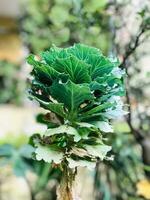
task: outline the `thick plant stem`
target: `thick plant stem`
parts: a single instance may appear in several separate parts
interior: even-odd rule
[[[57,190],[57,200],[80,200],[80,197],[79,199],[78,194],[76,190],[75,183],[75,176],[76,172],[75,171],[71,169],[66,166],[63,170],[63,172],[60,184]]]

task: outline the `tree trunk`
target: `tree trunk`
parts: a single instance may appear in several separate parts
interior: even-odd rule
[[[76,172],[73,171],[73,170],[66,167],[63,171],[63,172],[60,184],[57,190],[57,200],[81,200],[76,189],[75,182],[75,178]]]

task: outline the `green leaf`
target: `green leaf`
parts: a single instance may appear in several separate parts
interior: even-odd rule
[[[90,115],[101,112],[106,109],[112,107],[113,104],[109,102],[106,102],[106,103],[99,105],[86,112],[85,112],[81,115],[85,116]]]
[[[89,66],[84,62],[80,60],[73,56],[70,56],[70,57],[63,59],[56,59],[56,60],[53,64],[54,69],[62,73],[64,72],[69,75],[71,81],[77,83],[86,83],[90,82],[91,79],[88,73],[88,68]]]
[[[94,125],[102,131],[107,133],[108,132],[113,132],[112,126],[107,122],[103,121],[97,121],[93,123]]]
[[[49,85],[48,87],[47,84],[45,84],[41,82],[36,79],[35,78],[32,82],[32,93],[34,89],[34,91],[39,91],[39,89],[42,93],[47,94],[49,95],[50,91]],[[48,81],[49,83],[51,82],[49,81]],[[38,94],[37,95],[38,97]]]
[[[13,158],[13,164],[12,162],[13,166],[13,171],[15,175],[20,177],[21,176],[25,176],[28,169],[29,171],[30,169],[30,167],[27,162],[26,162],[20,157],[16,158]]]
[[[52,97],[58,101],[58,102],[63,103],[67,107],[69,111],[76,111],[81,103],[82,103],[87,100],[91,100],[93,99],[93,95],[92,95],[88,86],[83,85],[79,85],[72,83],[74,82],[69,81],[66,83],[59,83],[55,82],[51,87],[51,91]]]
[[[80,136],[80,138],[84,139],[88,139],[90,136],[89,135],[92,130],[94,127],[95,126],[91,127],[81,127],[77,128],[78,132]]]
[[[8,144],[3,144],[5,145],[0,146],[0,157],[3,156],[1,157],[6,156],[11,156],[12,155],[14,151],[14,147],[12,145]]]
[[[88,64],[90,64],[89,71],[90,74],[93,80],[94,79],[97,77],[101,77],[105,75],[110,73],[114,67],[114,64],[109,61],[109,59],[105,58],[107,57],[101,56],[93,55],[89,57],[87,61]]]
[[[95,168],[96,164],[96,162],[90,161],[84,159],[83,161],[83,159],[77,160],[75,160],[71,158],[67,158],[68,163],[69,167],[75,169],[73,168],[80,167],[86,167],[90,170],[93,170]]]
[[[104,85],[101,83],[96,82],[98,81],[93,81],[90,83],[90,87],[91,91],[99,90],[101,93],[105,93],[106,91],[106,84]]]
[[[58,124],[51,121],[49,120],[51,119],[47,118],[45,114],[39,113],[40,114],[36,115],[36,120],[37,122],[45,125],[49,128],[54,128],[58,126]]]
[[[22,157],[30,159],[32,158],[32,155],[34,151],[34,149],[31,145],[27,144],[25,145],[24,145],[19,149],[19,153]]]
[[[102,77],[97,77],[95,80],[96,82],[102,85],[106,85],[110,87],[113,87],[115,85],[120,86],[124,85],[123,84],[122,80],[120,80],[120,76],[118,79],[113,73],[114,69],[113,70],[111,73],[112,74],[105,75]]]
[[[47,129],[47,131],[45,133],[46,136],[52,136],[52,135],[65,133],[69,135],[73,135],[74,137],[74,141],[78,142],[81,138],[81,137],[75,128],[72,127],[67,125],[62,125],[57,128],[55,128]]]
[[[85,145],[84,147],[90,155],[94,156],[95,157],[99,157],[102,161],[104,159],[107,153],[111,150],[111,146],[106,145],[102,144],[97,144],[99,145]]]
[[[54,63],[57,58],[66,58],[68,56],[69,58],[68,52],[67,54],[67,50],[60,48],[59,48],[55,46],[54,46],[47,51],[41,53],[41,56],[44,61],[48,64],[51,65]]]
[[[27,60],[29,64],[34,66],[34,70],[33,72],[35,75],[40,81],[49,85],[51,85],[52,81],[58,79],[67,80],[67,78],[68,76],[62,73],[62,74],[58,72],[54,69],[46,64],[40,62],[35,60],[33,55],[30,55],[27,59]]]
[[[63,158],[63,153],[57,150],[54,150],[50,147],[43,146],[39,144],[38,143],[36,150],[35,149],[36,159],[39,161],[44,160],[44,161],[49,163],[53,162],[57,164],[61,163],[61,162]]]
[[[74,46],[67,49],[67,52],[72,55],[73,55],[79,59],[86,62],[90,57],[94,55],[101,56],[102,54],[100,50],[96,48],[87,46],[87,45],[82,44],[78,43],[80,44],[75,44]]]
[[[34,148],[32,146],[28,145],[23,145],[21,148],[17,149],[11,145],[9,144],[5,144],[0,147],[0,157],[2,157],[2,159],[0,161],[0,166],[1,164],[3,165],[8,164],[8,163],[12,165],[13,170],[16,176],[25,176],[25,174],[27,170],[31,170],[30,164],[23,158],[30,159],[31,159],[32,153],[34,152]]]
[[[48,64],[51,65],[55,60],[59,54],[59,53],[61,49],[56,47],[57,48],[54,47],[50,48],[50,49],[46,51],[41,53],[41,56],[44,61]]]
[[[94,127],[94,125],[89,123],[84,122],[80,122],[76,124],[80,126],[80,127],[89,128]]]
[[[45,103],[44,107],[49,110],[58,115],[59,116],[64,117],[65,119],[66,115],[66,114],[64,110],[64,104],[62,103],[46,103],[48,104]]]
[[[65,118],[66,116],[66,114],[64,110],[64,104],[62,103],[58,103],[46,102],[34,96],[30,96],[39,102],[42,107],[48,110],[49,110],[54,113],[57,114],[57,115]]]

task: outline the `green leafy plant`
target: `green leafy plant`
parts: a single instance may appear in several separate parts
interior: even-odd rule
[[[32,81],[30,91],[30,97],[40,103],[40,106],[51,112],[42,118],[47,122],[48,128],[44,135],[36,134],[31,137],[31,144],[35,146],[35,157],[38,161],[43,160],[46,162],[52,163],[57,166],[62,170],[62,181],[59,192],[61,193],[61,198],[58,193],[58,199],[74,199],[72,189],[72,185],[75,175],[77,166],[92,168],[94,168],[97,160],[112,159],[112,157],[106,154],[111,150],[111,146],[105,144],[106,135],[102,134],[105,132],[112,132],[112,128],[110,124],[110,120],[120,117],[126,113],[123,109],[123,104],[120,97],[124,95],[123,77],[124,71],[118,68],[118,59],[108,58],[103,55],[99,49],[81,44],[76,44],[68,48],[58,48],[54,46],[47,51],[41,53],[40,57],[36,57],[33,55],[28,56],[28,63],[33,66],[32,75]]]

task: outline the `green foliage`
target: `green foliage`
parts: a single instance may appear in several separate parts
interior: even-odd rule
[[[34,148],[30,145],[25,144],[20,147],[15,147],[14,145],[8,144],[4,143],[6,144],[1,145],[0,148],[0,168],[9,165],[12,167],[13,171],[16,176],[22,177],[26,180],[30,188],[30,182],[29,184],[28,179],[27,172],[29,172],[29,171],[33,173],[37,176],[37,180],[35,181],[35,185],[32,184],[31,191],[32,194],[35,198],[36,194],[37,194],[45,189],[48,183],[48,181],[53,181],[57,179],[58,180],[60,175],[60,171],[57,169],[52,169],[50,165],[49,164],[42,161],[38,162],[40,161],[33,160],[33,156]],[[55,195],[53,190],[52,192],[51,190],[51,196]]]
[[[25,87],[25,82],[20,79],[19,81],[19,68],[20,66],[16,64],[11,63],[6,61],[0,61],[0,103],[11,103],[20,104],[22,100],[22,94]]]
[[[22,21],[22,30],[24,34],[24,39],[31,52],[36,53],[43,50],[48,49],[52,44],[56,44],[58,46],[67,46],[76,42],[80,42],[84,43],[88,45],[92,45],[103,49],[105,52],[108,51],[110,38],[108,28],[108,17],[106,12],[104,12],[107,2],[106,0],[77,0],[79,1],[72,0],[68,1],[56,0],[30,0],[28,2],[28,6],[24,5],[23,6],[24,17]]]
[[[0,165],[11,164],[13,168],[15,175],[20,176],[25,176],[26,171],[30,169],[30,165],[26,162],[26,160],[31,159],[32,155],[33,151],[34,153],[34,148],[30,145],[23,145],[21,148],[17,149],[13,146],[10,144],[5,144],[0,146],[0,156],[1,160],[0,161]]]
[[[40,106],[53,113],[58,120],[52,128],[48,127],[47,131],[42,135],[34,134],[31,139],[31,143],[36,147],[35,154],[37,160],[43,160],[46,162],[53,162],[56,164],[67,162],[70,167],[81,166],[93,167],[98,158],[102,160],[109,157],[106,156],[107,152],[111,150],[111,147],[104,144],[103,135],[103,131],[105,132],[112,131],[111,126],[109,124],[110,119],[114,119],[127,113],[123,109],[123,105],[120,98],[124,92],[122,76],[125,72],[118,69],[118,62],[112,59],[106,58],[98,49],[81,44],[76,44],[68,48],[58,48],[54,46],[47,51],[42,53],[39,61],[35,56],[31,55],[28,58],[28,63],[33,66],[32,74],[33,78],[30,91],[30,97],[37,100],[40,104]],[[48,122],[52,122],[50,118]]]

